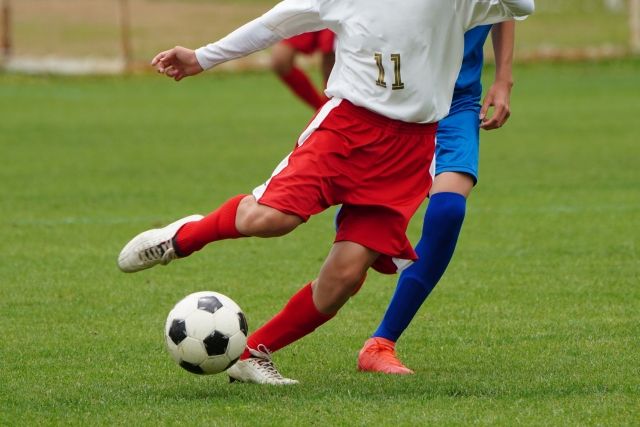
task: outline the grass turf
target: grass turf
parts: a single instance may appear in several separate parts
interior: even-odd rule
[[[114,260],[122,245],[137,232],[193,212],[206,213],[231,195],[247,191],[265,179],[291,146],[310,115],[270,74],[210,75],[175,84],[154,75],[125,78],[43,78],[0,75],[0,147],[2,154],[0,197],[0,309],[3,335],[0,347],[0,425],[104,425],[119,424],[154,425],[414,425],[418,424],[469,425],[634,425],[640,418],[640,325],[639,256],[640,185],[637,107],[640,61],[603,64],[518,66],[512,120],[503,130],[483,134],[480,184],[472,196],[458,249],[448,273],[399,343],[400,356],[418,374],[403,378],[357,373],[354,366],[357,350],[379,322],[396,280],[372,273],[364,288],[331,323],[275,356],[282,373],[302,381],[299,387],[280,388],[227,384],[225,376],[197,377],[177,368],[163,349],[162,329],[165,317],[174,303],[188,293],[206,288],[228,294],[243,307],[253,330],[277,311],[293,292],[314,276],[332,242],[332,211],[315,218],[294,233],[281,239],[221,242],[175,265],[128,276],[117,271]],[[422,209],[409,229],[414,240],[419,234]]]

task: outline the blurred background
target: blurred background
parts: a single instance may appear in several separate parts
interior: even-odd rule
[[[243,23],[257,16],[277,2],[270,0],[9,0],[0,0],[2,5],[2,65],[5,69],[32,72],[39,71],[77,73],[89,72],[114,73],[139,69],[158,51],[179,44],[195,48],[219,38]],[[536,16],[518,26],[516,57],[518,61],[604,59],[619,58],[640,53],[640,0],[537,0]],[[268,60],[264,52],[241,62],[234,62],[226,67],[241,68],[266,67]]]
[[[332,242],[334,211],[330,209],[287,237],[220,242],[178,265],[129,276],[117,271],[116,257],[125,242],[142,230],[162,225],[190,213],[207,213],[234,194],[246,193],[263,181],[292,147],[312,113],[269,69],[268,51],[220,66],[228,71],[176,83],[151,73],[149,62],[155,53],[178,44],[194,48],[215,40],[274,5],[277,0],[0,0],[0,317],[3,326],[0,344],[0,426],[59,425],[231,425],[335,425],[638,426],[640,418],[640,189],[640,0],[536,0],[536,15],[517,25],[512,116],[504,129],[482,133],[481,178],[467,206],[467,216],[452,265],[399,343],[400,355],[417,374],[401,380],[359,374],[355,368],[356,353],[378,323],[395,288],[395,278],[371,273],[366,285],[335,322],[277,354],[278,367],[304,384],[295,390],[227,386],[226,376],[196,377],[177,367],[164,350],[163,325],[172,305],[189,293],[208,288],[229,295],[243,308],[252,329],[264,322],[306,281],[314,277]],[[424,205],[410,225],[408,236],[416,242],[422,225]],[[318,60],[300,57],[319,83]],[[492,81],[494,67],[489,63],[483,77],[486,89]]]

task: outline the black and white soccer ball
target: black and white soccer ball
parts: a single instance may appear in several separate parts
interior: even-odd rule
[[[165,326],[165,337],[167,349],[172,357],[181,367],[190,372],[198,374],[215,374],[226,370],[236,362],[244,350],[247,341],[248,327],[246,319],[240,307],[230,298],[217,292],[205,291],[190,294],[176,304],[169,314]]]

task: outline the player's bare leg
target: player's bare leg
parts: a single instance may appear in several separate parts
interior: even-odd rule
[[[271,66],[273,70],[278,76],[291,90],[296,95],[315,110],[319,109],[326,102],[326,97],[321,93],[317,89],[307,75],[299,68],[295,64],[295,59],[298,53],[291,45],[282,42],[273,46],[271,52]]]
[[[278,314],[248,337],[247,349],[238,362],[227,371],[232,381],[263,384],[282,385],[296,384],[297,381],[282,376],[271,359],[271,354],[305,336],[332,318],[336,313],[361,286],[367,269],[377,257],[377,253],[353,242],[337,242],[333,247],[320,271],[318,278],[298,291]]]
[[[380,254],[357,243],[348,241],[341,241],[334,244],[322,267],[316,280],[312,283],[313,301],[318,311],[327,314],[334,314],[358,291],[367,270]]]
[[[430,195],[445,192],[450,192],[460,194],[466,198],[468,198],[474,186],[474,182],[471,176],[465,173],[451,172],[443,172],[435,177],[430,193]]]
[[[325,87],[327,86],[327,83],[332,70],[335,63],[335,52],[330,52],[326,53],[323,53],[321,57],[321,70]]]
[[[237,231],[245,236],[264,237],[277,237],[287,234],[292,231],[303,222],[299,216],[284,213],[274,208],[258,203],[254,196],[246,196],[240,203],[237,210],[235,223]]]
[[[271,68],[278,76],[284,76],[291,72],[293,67],[297,51],[291,46],[285,43],[278,43],[271,48]]]

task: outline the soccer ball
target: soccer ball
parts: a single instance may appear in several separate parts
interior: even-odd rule
[[[246,318],[238,305],[228,297],[219,293],[207,291],[190,294],[176,304],[169,314],[165,326],[165,336],[166,346],[171,356],[181,367],[190,372],[198,374],[215,374],[226,370],[236,362],[244,350],[246,344],[248,329]]]

